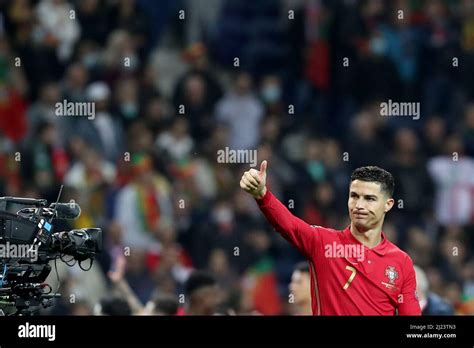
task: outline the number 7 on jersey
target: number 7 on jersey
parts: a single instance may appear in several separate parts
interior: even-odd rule
[[[352,272],[343,288],[345,290],[349,287],[356,275],[357,271],[354,267],[348,265],[347,267],[346,265],[346,269],[351,271]]]

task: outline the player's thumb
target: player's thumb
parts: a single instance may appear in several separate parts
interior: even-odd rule
[[[263,161],[262,162],[260,168],[260,172],[262,175],[266,174],[267,165],[267,161],[265,160]]]

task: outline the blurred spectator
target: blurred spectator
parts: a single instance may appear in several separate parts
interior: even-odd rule
[[[170,224],[163,224],[157,233],[157,236],[159,241],[154,248],[147,253],[146,258],[147,266],[150,271],[156,277],[162,276],[163,274],[170,275],[177,286],[183,286],[185,282],[188,278],[192,270],[193,265],[190,257],[186,250],[178,243],[176,229]]]
[[[305,160],[303,164],[305,172],[308,178],[310,183],[315,183],[320,182],[324,180],[326,176],[324,164],[322,160],[323,158],[323,143],[321,139],[315,138],[309,138],[305,144]]]
[[[40,88],[38,101],[33,104],[29,107],[27,115],[28,119],[28,132],[24,139],[24,142],[28,143],[34,135],[34,131],[38,128],[38,124],[44,122],[55,123],[59,129],[62,129],[61,124],[62,119],[56,113],[56,104],[60,99],[60,90],[58,84],[55,82],[47,82]],[[62,132],[59,130],[58,135],[62,141],[64,140],[61,136]]]
[[[273,146],[278,147],[277,142],[280,136],[281,132],[281,121],[276,115],[272,115],[267,117],[262,121],[261,134],[262,139],[260,140],[264,143],[267,143]]]
[[[294,303],[295,307],[294,314],[299,315],[312,315],[311,298],[311,285],[309,264],[306,262],[301,262],[296,265],[291,278],[291,282],[289,286],[290,292],[290,303]]]
[[[124,232],[123,236],[125,245],[132,247],[148,249],[156,242],[156,234],[159,230],[161,224],[165,221],[172,221],[172,206],[170,200],[170,189],[168,181],[161,175],[153,171],[153,165],[152,160],[148,155],[140,154],[136,154],[132,156],[133,172],[133,180],[119,191],[117,198],[115,213],[115,218],[120,224]]]
[[[215,39],[217,29],[215,27],[222,4],[225,0],[211,0],[206,2],[206,6],[201,6],[203,5],[200,1],[185,0],[186,8],[186,12],[189,13],[189,17],[186,23],[186,44],[192,44],[204,41],[211,42]]]
[[[207,107],[216,103],[222,96],[222,88],[219,81],[212,70],[210,63],[206,46],[201,43],[197,43],[188,47],[183,53],[183,58],[190,64],[190,68],[178,81],[173,99],[175,104],[179,105],[181,100],[188,92],[183,89],[187,80],[192,77],[200,77],[203,81],[207,92],[204,98]]]
[[[154,296],[152,300],[147,304],[146,313],[150,315],[176,315],[178,310],[179,305],[176,296],[168,294],[159,293]]]
[[[378,126],[375,117],[378,117],[365,110],[364,110],[353,117],[353,124],[352,133],[347,142],[347,145],[349,157],[349,163],[353,169],[366,165],[377,165],[382,166],[383,151],[384,147],[379,135]]]
[[[240,73],[235,77],[233,90],[223,97],[216,106],[216,120],[223,123],[229,127],[230,134],[229,145],[230,149],[252,149],[257,145],[260,135],[260,122],[263,116],[263,107],[260,101],[256,98],[252,92],[252,80],[249,74],[245,73]]]
[[[388,57],[392,60],[395,65],[406,92],[403,96],[409,98],[416,97],[416,92],[414,96],[416,82],[416,78],[419,73],[419,64],[421,32],[418,28],[410,25],[410,17],[414,15],[408,3],[404,1],[400,1],[397,5],[398,11],[393,11],[390,19],[391,25],[385,25],[381,26],[382,36],[386,42]],[[399,19],[399,10],[403,10],[404,19]]]
[[[126,301],[120,298],[108,298],[102,300],[99,304],[98,303],[94,309],[95,316],[96,315],[121,316],[127,316],[133,314],[129,306]]]
[[[138,70],[141,64],[140,58],[137,49],[137,43],[133,41],[132,35],[128,32],[124,30],[116,29],[109,35],[106,47],[101,58],[101,62],[103,70],[103,79],[109,83],[113,83],[124,74]]]
[[[244,275],[242,282],[243,300],[246,305],[243,307],[247,309],[253,309],[258,313],[265,315],[279,315],[282,311],[282,299],[279,294],[277,285],[278,281],[275,268],[275,264],[269,255],[261,251],[261,256],[252,266],[248,268]],[[268,242],[262,233],[255,233],[252,237],[256,247],[261,249],[268,248]]]
[[[336,139],[327,139],[324,144],[323,159],[327,179],[331,184],[335,197],[335,207],[339,213],[346,213],[347,207],[345,200],[339,199],[337,197],[345,197],[349,183],[350,174],[347,162],[343,160],[343,156],[340,144]]]
[[[220,291],[213,276],[203,271],[197,271],[192,273],[186,283],[185,288],[185,296],[186,300],[185,305],[185,309],[181,311],[181,315],[212,315],[216,314],[217,308],[221,301]]]
[[[80,154],[80,160],[73,164],[67,173],[64,180],[65,184],[79,191],[87,190],[91,190],[103,184],[111,184],[115,179],[116,170],[113,164],[107,161],[103,160],[100,156],[94,149],[90,148],[85,145],[85,147]]]
[[[7,139],[0,133],[0,189],[5,195],[9,195],[14,196],[18,194],[20,189],[21,182],[20,171],[21,169],[17,162],[10,154],[12,153],[14,148],[12,142]]]
[[[462,281],[462,276],[463,266],[466,262],[468,253],[465,246],[465,242],[459,238],[453,237],[447,235],[440,240],[439,252],[440,254],[437,264],[445,282],[454,282],[459,285]]]
[[[0,38],[0,132],[16,143],[18,143],[26,133],[27,127],[27,121],[26,117],[27,107],[26,93],[27,91],[27,85],[21,68],[14,67],[11,63],[14,59],[9,42],[4,38]]]
[[[152,99],[155,98],[161,98],[162,94],[159,88],[158,83],[160,80],[160,75],[157,68],[151,63],[149,63],[142,67],[139,78],[139,88],[140,92],[141,92],[139,96],[142,107]]]
[[[455,134],[453,134],[446,139],[444,147],[445,151],[443,155],[436,156],[430,159],[427,164],[427,168],[433,180],[436,184],[435,212],[437,221],[442,225],[453,224],[464,224],[473,223],[473,203],[472,194],[474,186],[474,178],[471,174],[474,169],[474,159],[465,156],[460,137]]]
[[[128,127],[127,141],[128,145],[128,149],[130,153],[152,153],[154,149],[154,143],[153,132],[148,128],[146,123],[142,121],[136,121]],[[160,158],[161,163],[165,162],[165,158]]]
[[[428,279],[424,271],[419,267],[415,265],[416,280],[417,286],[417,292],[420,304],[422,311],[422,315],[454,315],[454,310],[451,305],[444,300],[439,296],[429,290],[429,286]]]
[[[41,121],[36,124],[36,128],[31,142],[25,145],[21,167],[23,179],[27,182],[33,182],[38,189],[41,195],[50,199],[54,199],[53,197],[57,196],[57,185],[64,180],[69,164],[69,159],[64,148],[60,143],[56,124],[49,121]]]
[[[156,140],[156,146],[158,153],[162,153],[166,156],[168,161],[178,163],[188,160],[191,156],[191,154],[194,149],[194,142],[188,131],[188,122],[186,118],[182,117],[177,117],[174,121],[169,131],[162,132]]]
[[[258,77],[266,74],[278,72],[285,64],[285,59],[288,55],[284,38],[283,26],[284,22],[279,1],[264,1],[252,3],[233,1],[224,1],[217,24],[217,34],[215,51],[218,62],[225,66],[230,66],[234,63],[235,57],[239,57],[240,62],[239,66],[245,67],[253,76]]]
[[[126,266],[124,276],[124,282],[129,285],[130,289],[132,289],[128,292],[138,299],[134,301],[137,305],[134,309],[138,310],[138,303],[141,308],[143,303],[147,303],[151,297],[155,288],[155,284],[152,275],[146,265],[146,254],[144,250],[140,248],[128,245],[124,243],[124,249],[122,252],[122,256],[125,252],[126,262]],[[129,232],[124,230],[124,236]],[[126,297],[129,302],[130,298]],[[116,259],[120,260],[120,256]]]
[[[78,9],[77,17],[80,23],[81,31],[81,40],[93,41],[100,45],[104,44],[111,26],[109,9],[105,6],[103,0],[85,0],[77,3]]]
[[[95,114],[93,120],[85,117],[77,121],[77,134],[109,161],[115,163],[118,159],[123,158],[123,129],[118,119],[111,113],[109,100],[110,98],[110,89],[104,82],[95,82],[88,86],[86,92],[87,98],[89,103],[94,103],[95,109]]]
[[[268,75],[263,77],[260,87],[260,95],[266,107],[266,110],[271,113],[278,113],[282,111],[283,107],[282,103],[283,91],[282,83],[279,77],[275,75]]]
[[[416,133],[412,130],[407,128],[399,128],[394,135],[394,153],[388,160],[385,168],[392,173],[395,179],[396,196],[396,205],[399,209],[395,210],[397,217],[402,214],[406,225],[422,224],[424,218],[431,217],[431,211],[428,207],[432,206],[434,190],[430,175],[428,173],[419,146]],[[404,244],[406,226],[399,225],[402,233],[400,236],[400,242]],[[425,214],[420,214],[420,212],[425,212]]]
[[[425,8],[427,21],[423,31],[423,40],[421,61],[428,63],[423,65],[424,85],[423,105],[427,114],[442,113],[452,116],[455,98],[453,94],[456,90],[454,83],[449,77],[449,71],[444,67],[447,64],[452,66],[452,58],[458,54],[459,28],[454,22],[450,9],[445,1],[436,0],[435,1],[427,2]]]
[[[357,80],[358,86],[355,92],[358,98],[361,103],[367,102],[373,100],[387,100],[389,99],[398,100],[400,96],[401,86],[400,78],[393,63],[387,56],[388,45],[387,40],[380,30],[373,30],[368,41],[367,48],[360,52],[361,56],[357,68]]]
[[[449,303],[451,303],[454,308],[455,312],[455,314],[462,314],[462,306],[463,308],[461,293],[462,295],[461,287],[459,283],[455,282],[450,282],[445,285],[443,294]]]
[[[62,83],[62,96],[63,98],[73,102],[82,102],[87,100],[86,89],[89,78],[89,74],[85,65],[80,63],[73,63],[68,66],[65,75],[65,77]]]
[[[41,0],[36,9],[38,22],[38,26],[34,33],[36,41],[56,48],[56,53],[59,60],[63,62],[70,58],[72,54],[74,45],[80,36],[80,26],[77,24],[75,11],[71,5],[66,0]]]
[[[121,298],[125,300],[130,310],[131,314],[137,315],[144,314],[145,309],[141,302],[135,295],[129,285],[124,278],[124,275],[126,267],[126,260],[124,254],[118,254],[113,264],[112,269],[108,272],[108,276],[114,287],[114,289]]]
[[[79,300],[71,304],[71,308],[70,315],[75,316],[89,316],[93,315],[93,309],[89,303],[87,301],[83,300]]]
[[[328,182],[322,182],[313,186],[312,194],[308,198],[309,202],[306,204],[303,219],[310,224],[322,226],[333,226],[338,223],[338,218],[334,215],[335,211],[334,203],[335,199],[333,188]]]
[[[443,142],[447,134],[446,123],[440,116],[435,116],[428,119],[424,125],[423,144],[424,152],[426,156],[430,158],[441,155],[443,152],[444,142]]]
[[[127,128],[134,121],[140,118],[141,113],[139,96],[138,83],[135,78],[127,77],[129,78],[124,78],[117,82],[115,98],[114,102],[115,108],[114,112],[121,121],[124,128]]]
[[[115,3],[111,10],[110,17],[112,22],[111,25],[114,28],[122,29],[130,34],[130,39],[140,55],[145,54],[149,42],[150,30],[150,22],[146,12],[141,8],[136,0],[122,0]]]
[[[236,274],[231,267],[229,260],[228,255],[223,249],[216,248],[211,251],[209,258],[209,263],[208,268],[209,272],[215,276],[220,288],[225,290],[232,289],[236,287],[238,283],[238,279]]]
[[[144,120],[148,129],[152,132],[154,139],[155,139],[158,133],[167,128],[168,124],[171,120],[171,114],[169,109],[169,105],[167,105],[166,101],[161,98],[157,96],[149,98],[145,105],[144,116]]]
[[[89,223],[91,226],[97,224],[102,225],[105,219],[107,206],[106,196],[108,190],[108,186],[114,182],[116,177],[116,169],[113,164],[105,160],[93,149],[85,145],[79,154],[79,158],[69,169],[64,178],[64,183],[66,187],[72,189],[76,192],[75,196],[78,203],[84,207],[77,223]]]
[[[434,257],[435,249],[432,241],[426,233],[422,229],[415,227],[410,227],[406,233],[408,241],[406,251],[412,256],[413,262],[421,267],[428,267],[434,261]]]
[[[212,114],[214,105],[222,96],[222,90],[219,82],[212,72],[210,68],[205,46],[201,44],[197,44],[192,46],[183,53],[184,58],[191,64],[190,68],[184,75],[180,77],[175,87],[173,98],[174,107],[178,110],[184,106],[184,114],[189,121],[191,135],[200,143],[208,136],[210,129],[213,125]]]

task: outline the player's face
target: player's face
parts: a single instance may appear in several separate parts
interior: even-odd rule
[[[355,180],[350,185],[348,204],[348,208],[351,221],[357,228],[361,232],[366,231],[375,227],[380,223],[383,218],[385,213],[389,211],[392,207],[394,202],[392,198],[387,197],[385,193],[381,189],[380,183]]]
[[[299,304],[306,302],[311,300],[311,296],[310,279],[309,273],[298,271],[294,271],[292,275],[291,282],[289,286],[290,293],[294,296],[294,303]]]

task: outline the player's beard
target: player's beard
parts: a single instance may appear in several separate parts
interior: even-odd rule
[[[364,233],[368,231],[369,229],[366,225],[360,222],[354,222],[354,221],[352,222],[355,227],[356,227],[358,232],[360,233]]]
[[[354,214],[352,214],[351,219],[352,224],[356,227],[359,232],[364,233],[368,231],[372,228],[371,220],[370,219],[370,213],[368,213],[365,217],[361,218]]]

